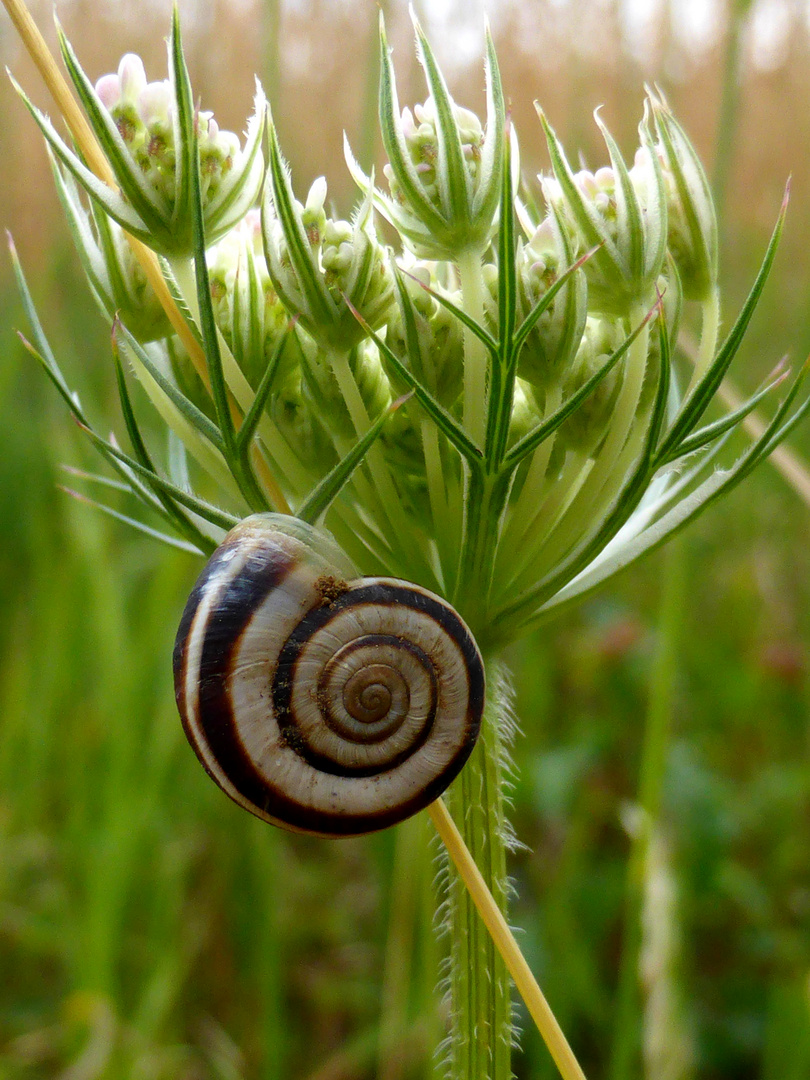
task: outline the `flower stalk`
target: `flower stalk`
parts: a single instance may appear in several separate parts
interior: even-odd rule
[[[463,416],[465,429],[476,443],[483,444],[485,435],[487,390],[486,373],[486,347],[468,326],[464,328],[464,391]],[[474,323],[481,325],[484,321],[484,286],[481,253],[473,249],[459,254],[457,261],[464,311]]]
[[[551,1054],[564,1080],[584,1080],[584,1074],[575,1057],[519,947],[501,909],[495,901],[475,861],[471,858],[458,828],[443,801],[439,799],[429,807],[429,814],[445,846],[508,970]]]
[[[478,1080],[509,1080],[512,1033],[510,977],[505,961],[479,915],[476,902],[461,873],[451,875],[448,887],[446,926],[450,959],[448,979],[452,1034],[447,1047],[447,1061],[451,1075]],[[462,840],[486,887],[486,894],[500,913],[506,912],[508,893],[506,858],[508,828],[503,807],[507,765],[505,743],[510,725],[506,684],[496,662],[486,662],[488,692],[481,735],[469,762],[449,792],[449,803]]]

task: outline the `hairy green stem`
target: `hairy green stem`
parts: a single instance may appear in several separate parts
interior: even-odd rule
[[[447,901],[447,927],[449,939],[448,973],[451,1029],[448,1044],[448,1075],[454,1080],[511,1080],[512,1009],[511,1004],[511,984],[507,969],[476,909],[468,891],[454,869],[450,868]],[[481,735],[471,758],[449,792],[449,806],[459,829],[498,906],[505,911],[508,892],[506,861],[508,830],[504,808],[506,748],[511,723],[508,682],[503,666],[493,656],[486,661],[487,699]]]

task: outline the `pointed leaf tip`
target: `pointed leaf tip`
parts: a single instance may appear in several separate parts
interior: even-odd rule
[[[415,397],[415,390],[410,390],[410,391],[402,395],[391,403],[389,407],[389,414],[396,412],[401,407],[408,402],[411,398]]]

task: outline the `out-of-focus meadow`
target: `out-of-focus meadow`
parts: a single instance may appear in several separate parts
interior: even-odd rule
[[[129,1080],[407,1079],[441,1074],[432,1054],[443,1033],[435,988],[442,949],[432,929],[431,830],[421,819],[368,839],[329,843],[281,833],[248,817],[210,784],[184,740],[172,698],[170,654],[176,623],[200,562],[151,543],[58,490],[75,483],[59,464],[96,469],[98,463],[14,334],[23,317],[5,258],[0,273],[0,1077]],[[522,732],[515,745],[514,825],[523,847],[512,859],[516,895],[512,915],[530,962],[591,1079],[647,1076],[649,1080],[805,1080],[810,1074],[810,779],[808,703],[810,620],[810,509],[769,464],[677,542],[511,652]],[[491,2],[488,8],[527,174],[545,165],[532,101],[539,99],[567,146],[602,164],[592,109],[598,105],[626,151],[633,149],[645,81],[661,83],[716,180],[722,215],[726,325],[748,290],[791,173],[792,195],[784,243],[733,378],[750,391],[786,352],[797,362],[810,350],[810,19],[799,3],[715,4]],[[245,1],[181,4],[194,88],[222,126],[239,130],[249,110],[254,70],[267,86],[298,192],[323,171],[342,212],[354,199],[340,149],[343,128],[367,158],[372,153],[377,3]],[[0,200],[57,354],[91,415],[117,424],[109,336],[84,287],[33,123],[5,81],[0,86]],[[170,6],[77,1],[59,6],[59,16],[92,78],[114,69],[125,50],[142,54],[150,78],[163,77]],[[466,4],[419,5],[459,103],[482,108],[481,12]],[[644,733],[651,717],[666,755],[661,829],[642,875],[630,858]],[[386,4],[404,101],[423,100],[404,2]],[[555,1076],[551,1060],[527,1020],[514,1068],[521,1079]],[[47,100],[5,17],[0,24],[1,57],[40,104]],[[791,444],[810,461],[810,432],[805,425]],[[52,42],[48,4],[33,9]]]

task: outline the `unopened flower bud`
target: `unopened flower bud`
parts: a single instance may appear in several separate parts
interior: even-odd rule
[[[310,392],[300,365],[280,373],[277,386],[271,395],[268,410],[273,421],[295,452],[301,463],[315,475],[323,474],[336,463],[337,458],[333,444],[322,421],[320,412]]]
[[[545,391],[559,383],[563,372],[575,355],[583,333],[587,311],[587,289],[584,271],[580,269],[564,284],[540,317],[525,342],[518,363],[518,373],[537,389]],[[573,262],[573,251],[568,237],[553,213],[538,226],[528,243],[519,245],[517,256],[517,277],[519,301],[519,315],[525,319]]]
[[[388,323],[386,340],[391,350],[445,408],[451,409],[461,396],[463,381],[463,331],[459,320],[427,292],[423,285],[429,285],[435,292],[443,293],[441,287],[432,274],[429,264],[415,263],[402,278],[410,303],[417,340],[412,348],[408,339],[403,311],[400,307]],[[397,393],[405,393],[410,388],[398,380],[394,371],[388,371],[389,377]],[[456,304],[461,300],[458,294],[446,294]],[[396,414],[408,412],[406,406]]]
[[[482,251],[488,244],[495,227],[500,187],[500,167],[504,150],[505,110],[497,64],[489,35],[486,68],[487,90],[487,118],[486,131],[474,113],[453,103],[429,45],[416,21],[417,46],[426,74],[430,95],[424,104],[400,111],[393,68],[384,29],[381,25],[381,65],[380,114],[383,143],[389,160],[383,171],[389,183],[390,197],[378,194],[382,209],[413,253],[420,258],[453,260],[466,251]],[[364,190],[371,189],[371,182],[350,159],[350,166]]]
[[[679,272],[684,293],[688,299],[705,300],[716,287],[718,270],[718,237],[715,213],[709,185],[700,161],[684,131],[664,102],[655,96],[651,96],[652,109],[659,141],[653,151],[660,159],[668,208],[668,246]]]
[[[328,219],[323,210],[327,184],[322,177],[313,183],[305,207],[295,200],[273,135],[270,152],[276,158],[272,184],[268,184],[262,217],[262,231],[267,265],[277,293],[290,313],[299,316],[302,326],[326,349],[349,350],[366,335],[352,310],[353,307],[374,330],[384,324],[393,306],[393,283],[386,250],[378,241],[373,228],[371,198],[367,197],[351,222]]]
[[[538,425],[541,418],[531,386],[519,378],[515,382],[514,397],[509,432],[509,443],[514,444]]]
[[[655,154],[641,155],[632,169],[628,170],[610,133],[597,114],[596,119],[607,145],[612,165],[592,173],[587,170],[573,172],[553,131],[541,114],[552,163],[554,178],[541,178],[547,202],[567,224],[573,234],[578,252],[596,249],[585,265],[589,291],[589,308],[609,314],[625,315],[636,305],[649,302],[666,253],[667,227],[667,204],[660,164]],[[639,130],[643,148],[650,144],[645,115]]]
[[[162,231],[166,234],[162,246],[170,253],[175,246],[190,245],[191,229],[190,206],[183,215],[176,206],[178,173],[177,123],[177,101],[170,82],[166,80],[148,83],[141,59],[128,53],[121,61],[117,74],[104,76],[96,83],[96,93],[114,121],[142,183],[146,182],[161,218]],[[247,185],[249,200],[238,200],[242,213],[257,195],[262,173],[261,154],[250,163],[244,159],[239,140],[234,133],[220,130],[211,112],[199,112],[197,122],[202,197],[209,241],[215,239],[236,221],[230,205],[234,184]],[[222,209],[222,193],[227,195],[227,211]],[[262,119],[254,117],[254,127]],[[264,103],[257,98],[257,109]]]
[[[559,429],[559,441],[568,448],[592,453],[598,446],[608,430],[611,416],[621,381],[621,370],[614,367]],[[621,324],[615,320],[589,315],[579,349],[566,375],[563,386],[563,399],[570,398],[594,375],[601,369],[615,350],[621,346],[625,336]]]

